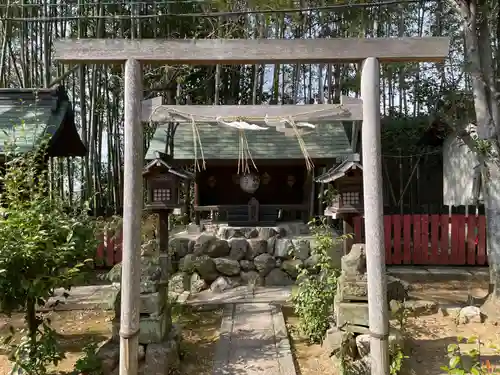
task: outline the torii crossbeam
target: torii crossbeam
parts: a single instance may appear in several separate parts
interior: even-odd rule
[[[363,101],[362,152],[364,172],[363,179],[367,264],[369,315],[371,338],[372,375],[389,375],[388,328],[383,221],[380,116],[380,93],[379,80],[380,62],[442,62],[448,54],[450,39],[440,38],[378,38],[266,40],[154,40],[97,39],[61,40],[55,42],[55,59],[67,63],[86,63],[125,64],[125,139],[123,244],[120,358],[120,375],[137,375],[137,367],[139,310],[140,260],[141,222],[142,200],[143,132],[141,123],[142,73],[141,63],[184,64],[208,65],[221,64],[304,63],[362,62],[361,92]]]
[[[166,105],[162,103],[162,98],[158,97],[142,101],[142,121],[163,123],[171,121],[182,123],[191,123],[191,117],[197,121],[204,123],[217,123],[216,118],[232,119],[239,118],[248,119],[255,123],[263,123],[266,116],[276,119],[291,117],[298,121],[310,122],[315,124],[330,123],[338,121],[362,121],[362,100],[342,96],[340,104],[319,104],[297,105],[186,105]]]

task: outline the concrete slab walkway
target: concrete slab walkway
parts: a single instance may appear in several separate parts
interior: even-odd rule
[[[292,292],[292,286],[270,287],[263,287],[241,286],[219,293],[214,293],[208,290],[189,296],[185,303],[194,306],[198,307],[214,305],[238,304],[245,303],[257,303],[278,304],[282,304],[288,301]]]
[[[220,336],[214,360],[213,375],[296,375],[296,370],[294,364],[289,342],[285,323],[281,309],[278,305],[271,305],[267,303],[249,303],[243,303],[226,305],[221,326]]]
[[[427,266],[421,265],[423,266],[387,266],[387,273],[393,276],[409,282],[434,282],[460,280],[468,280],[489,281],[489,271],[488,267],[476,267],[468,266],[454,267],[444,266],[440,267]]]
[[[113,296],[118,292],[118,288],[110,284],[105,285],[99,285],[79,286],[71,288],[69,291],[60,288],[55,291],[54,296],[49,299],[45,307],[40,307],[39,310],[44,311],[54,310],[59,311],[84,310],[91,309],[97,309],[110,310],[115,307],[109,302],[113,300]],[[65,299],[64,294],[68,294]]]

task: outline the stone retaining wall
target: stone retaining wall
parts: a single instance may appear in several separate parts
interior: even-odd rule
[[[303,226],[294,229],[282,227],[246,227],[242,228],[228,227],[219,228],[217,233],[204,232],[195,237],[181,234],[171,239],[169,245],[173,255],[173,274],[169,283],[170,290],[179,293],[187,290],[196,293],[208,288],[217,293],[240,285],[273,286],[284,286],[293,284],[296,279],[299,266],[314,267],[316,258],[311,254],[311,247],[315,247],[314,238],[307,234]],[[339,262],[341,245],[332,250]]]

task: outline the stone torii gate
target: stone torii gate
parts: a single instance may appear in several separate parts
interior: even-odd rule
[[[76,64],[125,64],[124,179],[123,249],[120,348],[120,375],[136,375],[139,320],[140,252],[140,230],[142,205],[143,131],[141,123],[141,101],[143,93],[142,64],[181,64],[204,65],[228,64],[303,63],[362,62],[361,93],[363,102],[362,151],[364,174],[364,204],[366,236],[369,240],[366,245],[368,277],[369,321],[371,336],[372,375],[389,375],[388,330],[383,220],[380,118],[380,97],[379,78],[380,62],[442,62],[448,54],[449,38],[438,37],[433,38],[371,38],[270,40],[266,39],[254,40],[166,40],[146,39],[142,40],[102,39],[60,40],[55,42],[55,59],[63,63]]]

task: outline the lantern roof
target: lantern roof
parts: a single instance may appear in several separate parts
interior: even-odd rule
[[[329,183],[334,181],[340,178],[345,176],[349,170],[360,168],[358,169],[363,170],[362,166],[359,162],[354,160],[349,159],[344,161],[336,166],[331,168],[330,170],[316,178],[315,181],[321,183]]]
[[[188,180],[194,178],[193,173],[185,170],[180,170],[173,167],[164,160],[164,154],[159,152],[155,152],[155,158],[146,165],[143,170],[143,176],[146,176],[152,172],[155,168],[161,168],[165,169],[167,173],[170,173],[179,177],[182,179]]]

